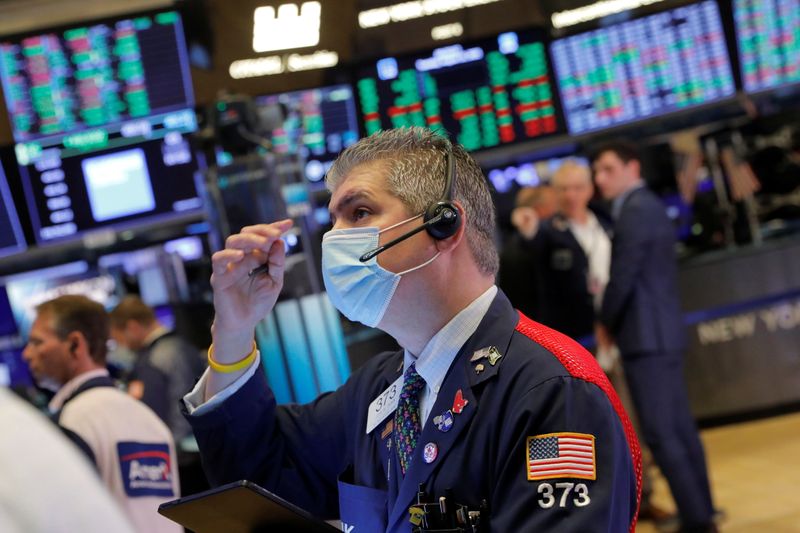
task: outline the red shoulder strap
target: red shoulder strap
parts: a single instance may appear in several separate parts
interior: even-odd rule
[[[552,353],[562,364],[572,376],[597,385],[606,395],[609,399],[623,426],[633,462],[636,476],[637,490],[636,512],[631,523],[630,532],[634,533],[641,499],[641,485],[642,471],[641,452],[635,432],[618,396],[604,373],[593,356],[586,349],[569,337],[530,319],[520,312],[520,320],[515,329]]]

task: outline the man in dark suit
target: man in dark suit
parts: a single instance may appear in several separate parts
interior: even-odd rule
[[[573,161],[566,161],[555,173],[552,180],[558,203],[558,211],[553,217],[543,222],[532,244],[537,263],[535,270],[537,275],[538,315],[534,315],[535,319],[577,340],[590,337],[594,332],[596,314],[608,277],[610,257],[610,224],[602,215],[598,216],[589,206],[594,190],[589,167]]]
[[[592,159],[595,181],[603,196],[612,201],[612,215],[615,220],[610,278],[603,299],[601,319],[610,337],[599,341],[608,342],[612,336],[620,349],[627,380],[639,416],[644,439],[668,482],[679,510],[683,531],[715,531],[712,520],[713,508],[703,449],[690,410],[683,371],[684,329],[677,285],[677,266],[674,251],[674,230],[659,199],[646,188],[640,173],[640,160],[635,146],[622,142],[613,142],[598,148]]]
[[[530,248],[537,261],[535,269],[538,280],[536,293],[539,297],[538,314],[533,317],[544,324],[570,336],[584,345],[595,344],[594,335],[603,294],[609,279],[611,256],[611,243],[610,236],[612,222],[606,213],[590,205],[595,192],[589,166],[569,159],[557,169],[552,178],[559,211],[552,217],[542,223],[536,237],[532,239]],[[604,345],[602,350],[595,350],[595,356],[622,400],[623,404],[636,426],[636,410],[632,403],[616,347]],[[661,526],[677,517],[656,506],[652,499],[652,484],[647,467],[652,463],[652,456],[643,449],[642,501],[639,516],[640,520],[652,520]]]

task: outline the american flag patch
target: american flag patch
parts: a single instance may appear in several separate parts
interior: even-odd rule
[[[528,437],[526,449],[527,479],[531,481],[558,478],[567,478],[596,479],[595,444],[595,436],[587,434],[565,432],[546,434]]]

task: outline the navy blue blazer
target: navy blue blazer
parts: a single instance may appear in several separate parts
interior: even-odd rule
[[[403,351],[377,355],[356,371],[342,387],[306,405],[277,405],[261,371],[215,410],[198,416],[187,415],[199,443],[203,463],[210,482],[215,485],[246,478],[325,519],[341,517],[346,530],[355,533],[410,532],[409,510],[421,483],[428,495],[438,498],[452,488],[454,501],[477,509],[484,498],[490,505],[491,531],[631,532],[639,506],[641,465],[639,447],[632,429],[615,393],[592,357],[571,339],[519,315],[500,291],[474,335],[464,344],[444,380],[431,413],[431,418],[451,410],[454,424],[445,432],[429,421],[424,427],[406,477],[401,476],[389,426],[390,416],[370,433],[365,432],[369,404],[402,374]],[[530,438],[582,434],[594,444],[594,476],[563,474],[540,480],[528,480],[533,448]],[[476,350],[493,345],[503,356],[492,365],[487,358],[469,361]],[[423,448],[433,442],[439,450],[432,461],[423,460]],[[466,401],[460,414],[452,409],[458,390]]]
[[[664,206],[655,194],[643,187],[632,192],[625,200],[614,226],[610,279],[604,295],[601,316],[602,321],[614,336],[623,356],[631,354],[680,352],[685,346],[685,334],[678,292],[674,228],[666,214]]]
[[[596,315],[593,296],[588,288],[589,266],[588,258],[575,237],[569,226],[568,220],[560,213],[543,222],[532,244],[536,251],[537,263],[536,272],[539,302],[537,306],[538,314],[534,319],[575,339],[580,339],[594,334]],[[611,231],[610,226],[602,216],[597,214],[598,221],[607,234]]]

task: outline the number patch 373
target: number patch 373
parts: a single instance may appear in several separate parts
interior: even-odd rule
[[[578,507],[583,507],[588,506],[591,502],[587,485],[584,483],[560,482],[555,484],[547,483],[540,483],[537,489],[539,495],[538,502],[540,508],[547,509],[555,507],[564,508],[573,506]]]

